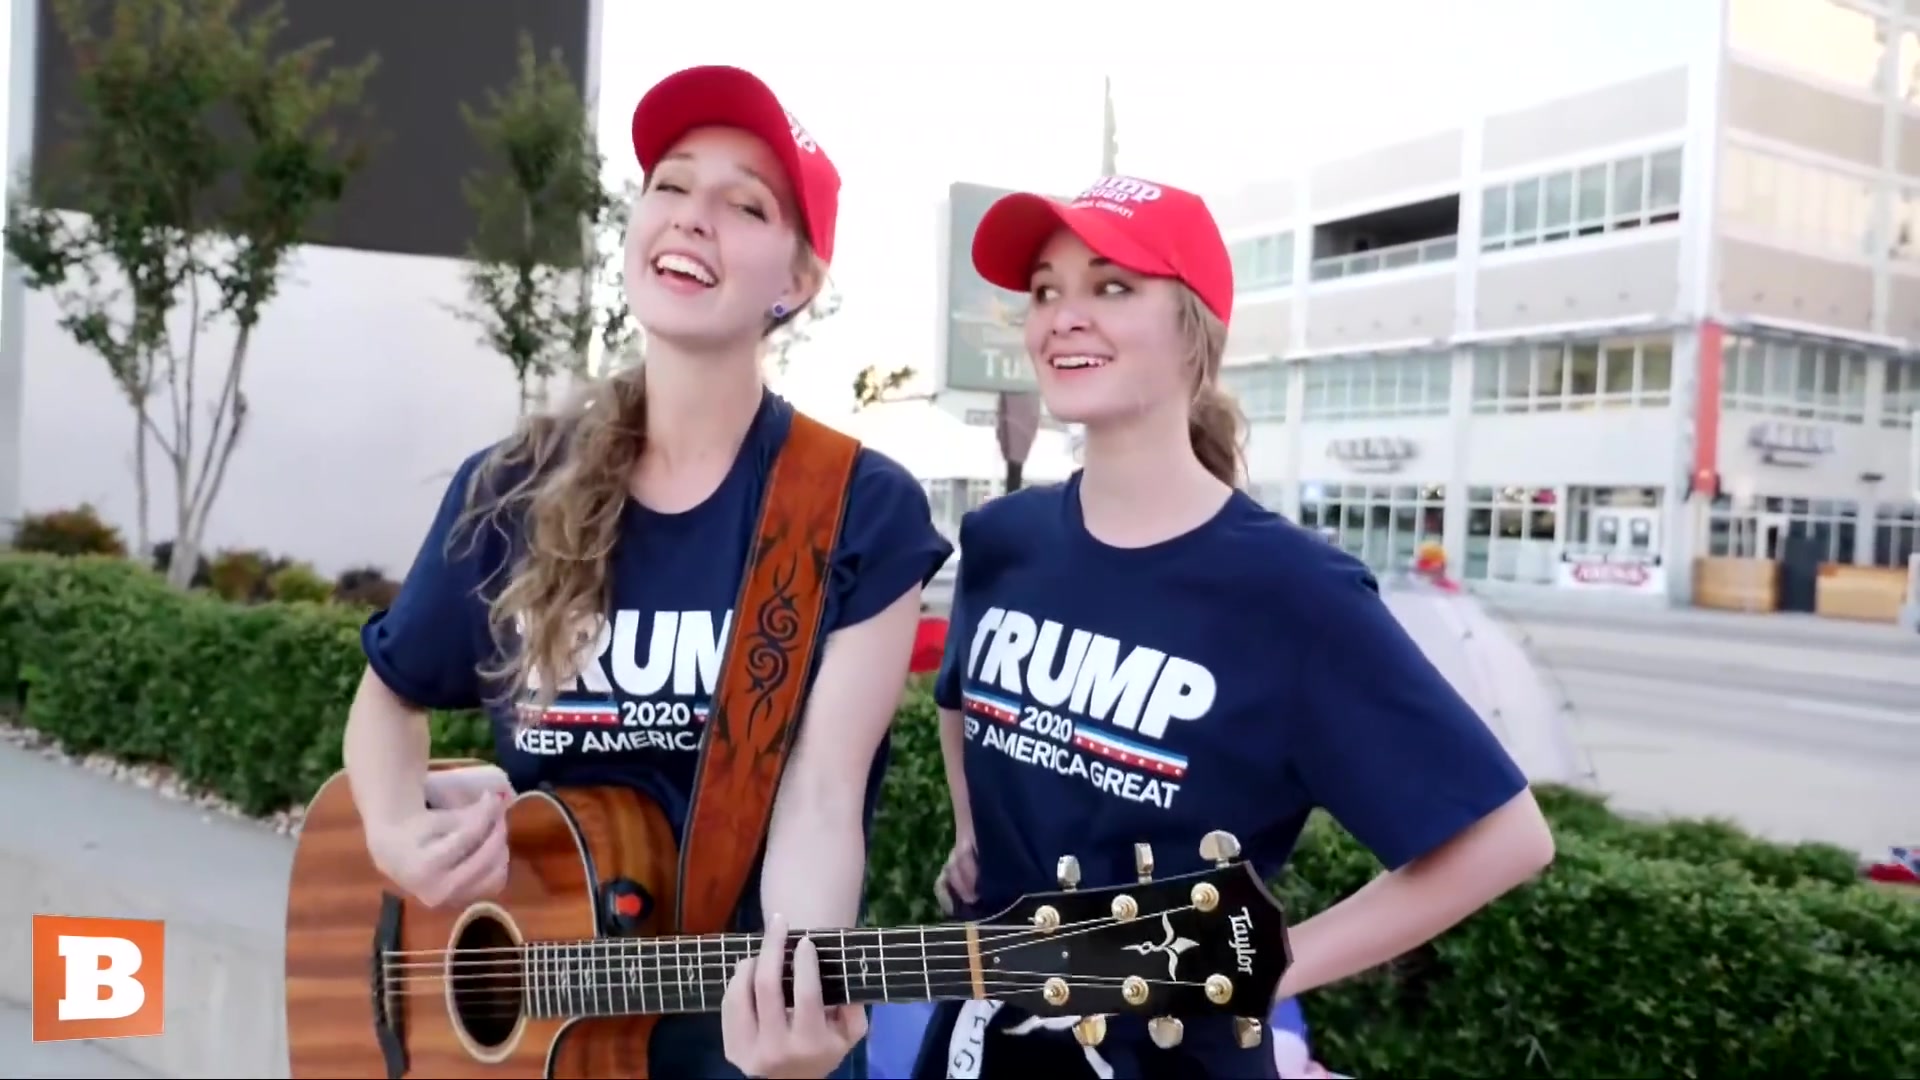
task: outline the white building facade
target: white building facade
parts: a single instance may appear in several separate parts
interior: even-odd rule
[[[1250,420],[1249,479],[1261,500],[1334,539],[1384,573],[1406,568],[1425,539],[1444,543],[1455,574],[1477,585],[1550,588],[1689,603],[1694,559],[1720,555],[1788,560],[1805,577],[1826,563],[1904,567],[1920,534],[1913,424],[1920,394],[1920,10],[1832,0],[1731,0],[1691,63],[1313,167],[1211,201],[1234,249],[1238,290],[1226,378]]]

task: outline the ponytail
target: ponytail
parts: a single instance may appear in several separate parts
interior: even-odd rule
[[[1241,442],[1245,424],[1236,400],[1219,386],[1219,374],[1226,346],[1227,328],[1224,322],[1200,301],[1197,295],[1183,286],[1178,310],[1180,330],[1187,343],[1188,359],[1195,380],[1189,412],[1189,434],[1194,455],[1213,476],[1232,487],[1240,487],[1244,464]]]
[[[1189,416],[1189,431],[1192,448],[1197,458],[1213,476],[1232,487],[1239,487],[1243,474],[1243,457],[1240,439],[1243,428],[1242,414],[1235,401],[1219,387],[1216,377],[1204,379],[1198,389]]]

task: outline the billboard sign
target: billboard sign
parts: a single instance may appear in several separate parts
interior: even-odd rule
[[[972,238],[991,203],[1009,192],[1005,189],[958,182],[950,186],[946,219],[947,266],[944,276],[944,347],[942,389],[957,391],[1028,392],[1036,389],[1023,341],[1023,322],[1029,299],[1023,294],[991,286],[974,271],[971,256]]]
[[[462,106],[486,109],[489,94],[503,92],[517,74],[519,36],[525,33],[542,59],[557,51],[578,86],[593,82],[594,4],[591,0],[463,0],[453,21],[447,4],[397,4],[389,0],[331,0],[278,5],[285,24],[274,45],[285,52],[324,41],[321,68],[350,67],[371,58],[377,62],[360,102],[366,117],[341,119],[348,135],[371,141],[371,156],[336,208],[316,222],[307,242],[352,250],[463,259],[478,224],[463,194],[462,182],[476,170],[497,168],[463,121]],[[32,0],[37,6],[36,82],[30,95],[34,162],[54,162],[72,135],[69,119],[86,113],[73,54],[53,0]],[[601,151],[612,159],[632,154],[623,128],[612,133]],[[239,0],[235,17],[249,20],[271,9],[269,0]],[[114,5],[92,5],[90,17],[101,31],[114,16]],[[44,175],[39,197],[58,208],[67,202]]]

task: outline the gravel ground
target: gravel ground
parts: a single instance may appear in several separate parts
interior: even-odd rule
[[[77,755],[67,752],[53,740],[40,732],[9,721],[0,720],[0,741],[38,754],[50,760],[66,762],[206,811],[265,826],[284,836],[297,835],[306,808],[298,807],[261,818],[245,814],[225,798],[193,788],[182,780],[170,767],[154,764],[130,764],[103,754]]]

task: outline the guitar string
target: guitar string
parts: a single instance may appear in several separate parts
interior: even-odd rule
[[[676,941],[684,948],[701,943],[711,943],[725,947],[743,947],[757,955],[765,941],[763,935],[744,931],[689,937],[640,937],[539,941],[519,945],[491,946],[470,949],[448,948],[386,950],[383,954],[388,957],[403,957],[410,961],[424,958],[432,960],[453,956],[518,954],[531,947],[591,948],[614,944],[670,949]],[[834,928],[788,932],[789,941],[808,936],[814,939],[817,950],[825,954],[842,946],[825,944],[825,938],[859,934],[881,937],[923,932],[949,937],[965,934],[965,924],[943,924],[921,928]],[[1030,924],[974,924],[982,943],[1011,935],[1047,933]],[[1120,921],[1109,915],[1061,925],[1055,932],[1105,922]],[[891,947],[915,948],[917,944],[897,943]]]
[[[674,950],[668,947],[674,939],[612,939],[584,944],[544,945],[490,948],[490,956],[470,960],[455,950],[453,957],[442,962],[410,961],[387,965],[386,971],[398,973],[394,982],[405,982],[408,978],[431,977],[448,968],[458,969],[449,978],[490,978],[531,966],[537,969],[542,965],[580,972],[613,971],[628,966],[628,961],[673,961],[677,967],[691,960],[696,966],[727,965],[758,957],[760,938],[754,935],[736,935],[737,955],[723,948],[709,961],[702,950],[690,956],[685,948]],[[1013,948],[1067,939],[1131,921],[1105,916],[1047,931],[1028,926],[998,931],[980,940],[979,954],[983,959]],[[846,946],[817,947],[822,960],[872,959],[871,954],[877,947],[884,962],[890,947],[898,957],[927,961],[966,960],[968,965],[951,970],[970,970],[973,951],[960,941],[948,941],[933,949],[923,949],[916,943],[902,942],[874,947]],[[1171,909],[1164,914],[1193,910],[1189,908]]]
[[[580,1018],[585,1019],[718,1011],[726,986],[707,980],[689,989],[676,984],[675,1008],[669,1008],[664,986],[601,988],[597,993],[546,987],[500,986],[478,992],[460,991],[460,1001],[451,1008],[455,1014],[470,1019],[490,1019],[531,1014],[531,1018],[550,1019]],[[1053,976],[1040,972],[999,972],[982,982],[981,993],[991,998],[1041,990]],[[1070,990],[1110,990],[1126,981],[1121,975],[1063,978]],[[411,986],[388,994],[388,999],[442,996],[454,992],[443,986]],[[974,995],[968,980],[965,993],[956,993],[950,998],[938,995],[887,998],[865,1004],[971,999]],[[1142,978],[1144,982],[1158,987],[1203,988],[1205,984],[1186,980]],[[596,998],[611,1011],[595,1011],[586,1007],[575,1013],[571,1006],[585,998]],[[562,1008],[559,1014],[546,1012],[548,1005]],[[612,1012],[616,995],[622,1009]]]
[[[449,948],[385,950],[381,955],[389,960],[389,970],[424,966],[438,969],[444,962],[466,966],[520,963],[533,950],[542,949],[591,951],[616,948],[661,959],[676,953],[683,958],[690,947],[701,950],[701,943],[711,943],[723,954],[733,947],[743,951],[739,959],[758,955],[765,940],[760,934],[729,933],[688,938],[616,938],[529,942],[525,944],[464,949]],[[883,941],[882,935],[896,936],[933,931],[948,939],[938,945],[955,948],[966,954],[965,942],[955,938],[965,932],[964,923],[922,928],[854,928],[791,932],[789,938],[811,937],[821,958],[894,948],[916,956],[922,948],[921,942]],[[974,924],[980,947],[1013,940],[1000,948],[1009,948],[1038,939],[1056,939],[1075,936],[1106,926],[1133,922],[1150,924],[1154,917],[1196,910],[1192,904],[1123,920],[1111,915],[1099,916],[1047,930],[1028,924]],[[845,935],[875,935],[872,944],[845,944]],[[827,944],[828,937],[840,939],[838,944]]]
[[[693,957],[694,979],[664,979],[608,982],[603,975],[627,975],[643,955],[577,957],[570,960],[558,956],[534,957],[529,965],[510,958],[478,962],[499,965],[487,971],[456,970],[442,975],[445,965],[419,965],[430,969],[387,979],[387,994],[401,997],[459,993],[474,1004],[499,1003],[503,998],[564,1000],[568,995],[619,993],[629,999],[637,992],[644,1001],[649,988],[664,1003],[668,986],[674,988],[684,1006],[696,990],[704,1005],[710,990],[723,997],[731,976],[712,979],[705,973],[714,967],[724,971],[736,961],[750,958],[742,941],[743,954]],[[973,964],[965,950],[943,954],[919,953],[921,970],[901,969],[894,977],[908,986],[917,981],[930,988],[935,979],[971,989]],[[1123,921],[1108,917],[1075,924],[1078,929],[1048,933],[1029,927],[996,935],[995,940],[1022,937],[1051,941],[1091,932]],[[997,992],[1031,988],[1036,984],[1013,981],[1017,976],[1044,981],[1055,974],[998,970],[981,972],[983,986],[991,982]],[[1075,976],[1063,980],[1070,986],[1108,986],[1125,981],[1126,976]],[[879,975],[857,976],[843,964],[839,978],[844,987],[856,976],[868,987]],[[1180,986],[1201,986],[1205,984],[1173,979],[1148,979],[1150,983]],[[548,980],[540,966],[545,962],[570,978]],[[965,965],[933,967],[929,962],[964,958]],[[982,958],[1018,946],[1004,944],[981,952]],[[902,943],[892,947],[916,955],[913,945]],[[666,959],[665,950],[660,950],[653,959]],[[690,960],[683,951],[677,961]],[[880,979],[883,992],[888,980]]]

